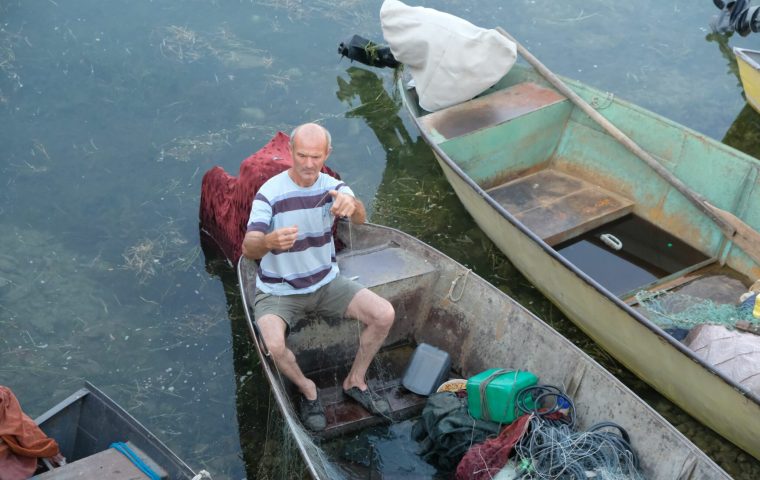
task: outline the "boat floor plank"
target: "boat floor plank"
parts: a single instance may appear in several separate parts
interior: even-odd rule
[[[320,395],[324,406],[327,419],[327,427],[319,436],[324,439],[331,438],[360,429],[392,420],[397,421],[406,419],[416,415],[424,408],[427,398],[410,392],[400,385],[400,378],[389,382],[371,385],[372,389],[388,401],[392,412],[389,419],[370,414],[356,402],[344,395],[340,386],[320,389]]]
[[[555,245],[578,236],[611,221],[621,218],[633,210],[634,203],[628,199],[584,180],[553,169],[544,169],[493,188],[488,191],[492,198],[550,245]]]
[[[375,358],[368,373],[368,386],[387,400],[391,409],[391,419],[398,421],[417,415],[423,408],[427,398],[410,392],[402,386],[401,378],[413,351],[412,345],[402,344],[382,349]],[[319,388],[319,394],[325,409],[327,420],[327,428],[318,434],[320,438],[328,439],[374,425],[389,421],[388,419],[370,414],[356,402],[343,394],[341,381],[348,373],[351,365],[345,364],[331,369],[308,373],[309,377],[314,379]],[[291,395],[298,395],[295,391],[291,391]]]

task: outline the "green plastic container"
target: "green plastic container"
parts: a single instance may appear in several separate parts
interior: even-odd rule
[[[518,392],[524,388],[538,384],[538,377],[529,371],[499,369],[493,368],[480,373],[468,379],[466,387],[468,402],[468,409],[471,416],[477,419],[488,420],[504,424],[509,424],[517,418],[516,405],[516,397]],[[481,401],[482,386],[485,391],[485,402]],[[526,405],[529,409],[532,405]]]

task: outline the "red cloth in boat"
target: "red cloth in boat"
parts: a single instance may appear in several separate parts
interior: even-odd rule
[[[496,476],[506,464],[515,445],[526,432],[530,424],[531,414],[526,414],[519,417],[509,425],[503,429],[499,435],[482,443],[474,445],[467,451],[457,466],[455,479],[460,480],[488,480]]]
[[[35,423],[30,417],[23,412],[17,399],[8,387],[0,386],[0,480],[17,480],[26,479],[33,475],[36,469],[38,458],[49,458],[60,454],[59,448],[55,440],[48,437]]]
[[[272,177],[292,166],[292,160],[288,146],[289,136],[279,131],[265,146],[242,162],[237,177],[232,176],[219,166],[215,166],[204,174],[202,181],[199,217],[201,230],[211,237],[227,259],[235,266],[241,254],[243,239],[245,235],[253,198],[263,184]],[[322,172],[341,179],[337,173],[324,166]]]

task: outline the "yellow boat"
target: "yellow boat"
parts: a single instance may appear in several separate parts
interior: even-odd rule
[[[760,51],[734,47],[734,51],[739,68],[740,76],[744,89],[747,102],[757,111],[760,113]]]

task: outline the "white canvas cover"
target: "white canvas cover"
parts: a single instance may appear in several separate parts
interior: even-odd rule
[[[480,28],[458,17],[426,7],[411,7],[397,0],[385,0],[381,6],[380,17],[384,37],[396,59],[404,64],[414,79],[421,108],[430,111],[435,111],[470,99],[492,86],[509,71],[516,59],[516,44],[496,31]]]

